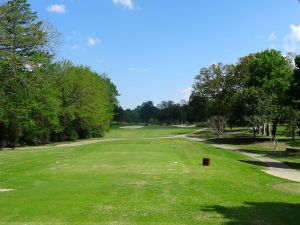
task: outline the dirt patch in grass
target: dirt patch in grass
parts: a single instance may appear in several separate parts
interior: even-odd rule
[[[278,184],[273,186],[273,188],[279,191],[281,191],[287,193],[298,195],[300,195],[300,184],[298,183],[284,183],[282,184]]]
[[[142,180],[134,180],[136,181],[131,181],[127,183],[128,185],[140,188],[142,188],[146,185],[146,181]]]
[[[101,210],[112,210],[116,208],[112,205],[101,205],[96,207],[98,208],[96,209]]]

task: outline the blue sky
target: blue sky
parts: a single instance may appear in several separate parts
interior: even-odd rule
[[[163,100],[171,100],[178,102],[182,99],[187,99],[195,77],[200,68],[217,62],[234,63],[238,57],[269,48],[276,48],[285,54],[290,51],[299,52],[300,42],[300,3],[296,0],[135,0],[29,0],[33,8],[43,20],[47,21],[62,33],[62,43],[58,50],[59,57],[70,60],[75,63],[87,65],[99,73],[107,73],[112,80],[116,84],[121,95],[119,99],[121,105],[125,108],[132,108],[140,104],[144,101],[151,100],[156,104]]]

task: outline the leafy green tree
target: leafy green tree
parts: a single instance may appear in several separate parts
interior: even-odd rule
[[[207,98],[202,96],[197,96],[196,94],[192,93],[189,99],[188,105],[186,110],[187,112],[187,120],[190,122],[198,122],[205,121],[207,112]]]
[[[26,0],[10,0],[0,4],[0,79],[2,100],[0,104],[3,104],[2,115],[0,119],[0,133],[5,133],[4,138],[3,145],[14,147],[19,142],[27,144],[38,144],[48,141],[51,127],[57,126],[57,119],[55,115],[59,104],[55,99],[56,93],[51,88],[47,78],[44,74],[50,63],[51,58],[46,46],[51,42],[49,34],[43,25],[43,22],[38,20],[36,13],[31,11],[30,6]]]
[[[240,124],[244,125],[248,125],[252,127],[253,135],[253,139],[255,143],[256,140],[256,134],[258,131],[258,127],[266,121],[268,122],[271,109],[270,110],[271,105],[270,100],[263,90],[259,88],[251,87],[249,88],[245,88],[240,92],[238,92],[235,96],[233,104],[233,113],[237,115]]]
[[[162,101],[158,106],[159,112],[158,116],[158,120],[162,123],[173,124],[182,122],[183,118],[184,120],[182,113],[182,106],[181,108],[180,104],[177,104],[172,101]]]
[[[31,11],[30,4],[25,0],[8,0],[0,4],[0,128],[0,146],[7,146],[14,147],[18,144],[28,144],[32,145],[46,143],[53,140],[58,140],[82,138],[96,136],[101,136],[109,129],[114,109],[118,103],[117,98],[118,93],[116,87],[105,74],[98,74],[83,66],[75,66],[70,63],[65,62],[53,64],[51,46],[55,39],[55,33],[38,18],[36,13]]]
[[[148,101],[141,104],[139,111],[140,117],[146,124],[146,125],[150,125],[149,124],[150,119],[155,119],[157,114],[157,108],[154,106],[152,101]]]
[[[270,115],[273,126],[272,127],[272,135],[275,139],[276,136],[277,126],[279,122],[283,121],[284,115],[286,114],[289,103],[290,105],[288,94],[291,84],[293,72],[290,66],[289,62],[279,51],[273,50],[267,50],[262,52],[256,53],[254,58],[250,64],[249,68],[250,72],[250,75],[245,85],[247,87],[257,87],[261,88],[268,97],[271,103],[271,110]]]
[[[120,124],[125,121],[125,113],[122,107],[121,106],[117,106],[116,108],[115,106],[114,113],[113,121],[115,121],[119,124]]]
[[[66,62],[62,64],[61,72],[62,71],[58,80],[58,84],[60,93],[60,98],[62,102],[62,112],[60,117],[61,123],[65,130],[60,134],[58,139],[62,140],[67,139],[74,140],[78,138],[85,138],[90,137],[103,136],[104,132],[108,130],[110,126],[110,122],[113,117],[113,110],[115,107],[115,101],[117,92],[115,87],[105,75],[100,75],[92,71],[88,67],[80,66],[75,66],[70,63]]]
[[[296,109],[296,110],[300,110],[300,55],[297,55],[294,60],[295,64],[295,66],[293,74],[293,78],[291,87],[290,92],[290,97],[292,101],[292,107]]]
[[[130,109],[126,109],[124,112],[124,121],[128,123],[139,123],[141,121],[139,112],[140,106],[132,110]]]
[[[298,55],[293,58],[294,63],[290,63],[294,65],[293,70],[293,79],[292,79],[290,88],[289,92],[290,106],[286,117],[287,125],[287,134],[291,136],[293,141],[294,140],[297,133],[297,130],[299,130],[300,124],[300,55]]]
[[[249,81],[250,77],[251,77],[250,66],[255,58],[256,54],[254,53],[253,55],[253,53],[246,56],[240,57],[237,62],[235,68],[235,76],[238,81],[237,82],[238,86],[237,90],[239,90],[241,91],[246,85]]]
[[[195,78],[195,83],[193,87],[193,95],[198,97],[206,106],[206,111],[207,117],[214,116],[212,115],[224,116],[228,119],[230,116],[230,110],[231,100],[233,96],[240,88],[240,79],[236,76],[235,71],[235,65],[225,65],[220,63],[218,64],[214,64],[206,68],[202,68],[199,73]]]
[[[180,123],[182,124],[186,122],[187,122],[188,110],[188,102],[184,100],[181,100],[179,104],[178,103],[180,113],[179,114],[179,118],[178,118]]]
[[[299,131],[300,119],[300,111],[295,110],[291,108],[287,115],[288,116],[287,123],[287,135],[291,136],[291,137],[294,142],[298,129]]]
[[[262,121],[264,119],[259,119],[260,113],[256,114],[255,108],[257,108],[256,102],[254,100],[252,106],[245,110],[245,105],[243,104],[248,104],[248,102],[244,102],[250,100],[252,103],[251,99],[244,99],[248,98],[247,93],[255,97],[256,95],[255,93],[260,91],[253,89],[249,90],[245,89],[248,82],[250,78],[250,66],[255,58],[255,54],[250,54],[239,58],[237,63],[235,66],[235,70],[234,75],[236,79],[237,83],[236,93],[231,97],[230,112],[229,123],[240,126],[250,125],[253,129],[260,124],[258,121]],[[250,112],[253,112],[253,116],[255,119],[254,124],[249,124],[249,122],[246,118],[250,118]]]
[[[50,55],[47,47],[51,43],[50,36],[50,29],[45,27],[42,21],[38,20],[37,14],[31,10],[30,5],[26,0],[9,0],[0,5],[0,50],[1,64],[7,68],[5,69],[15,75],[21,70],[31,70],[37,67],[40,67],[43,60],[48,61]]]

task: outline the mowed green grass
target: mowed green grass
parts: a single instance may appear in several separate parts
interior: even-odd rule
[[[190,127],[186,128],[180,128],[173,126],[166,126],[152,125],[150,126],[144,126],[143,128],[135,129],[127,129],[119,128],[119,126],[115,127],[108,132],[105,136],[105,138],[122,138],[126,139],[131,138],[147,138],[156,137],[173,136],[185,134],[190,133],[195,131],[200,128],[195,128]]]
[[[16,191],[0,193],[0,224],[6,225],[13,224],[25,224],[29,225],[46,224],[76,224],[203,224],[299,224],[300,218],[300,184],[270,176],[262,172],[258,166],[242,162],[250,159],[240,154],[215,148],[205,144],[181,139],[158,139],[146,140],[134,139],[139,137],[139,130],[113,130],[111,135],[124,132],[123,136],[131,136],[132,140],[106,142],[75,147],[16,150],[7,150],[0,152],[0,188],[12,188]],[[201,167],[202,157],[210,157],[212,161],[211,167]],[[164,133],[159,128],[155,128],[158,133]],[[134,134],[126,134],[126,132],[137,132]],[[176,129],[170,128],[173,134]],[[147,133],[147,127],[142,131]]]

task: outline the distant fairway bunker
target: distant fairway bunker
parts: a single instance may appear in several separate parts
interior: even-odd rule
[[[10,192],[16,190],[14,189],[1,189],[0,187],[0,193],[3,192]]]
[[[179,125],[172,125],[172,126],[180,128],[193,128],[197,126],[195,125],[190,125],[183,124]]]
[[[123,129],[139,129],[145,127],[143,126],[124,126],[119,128]]]

